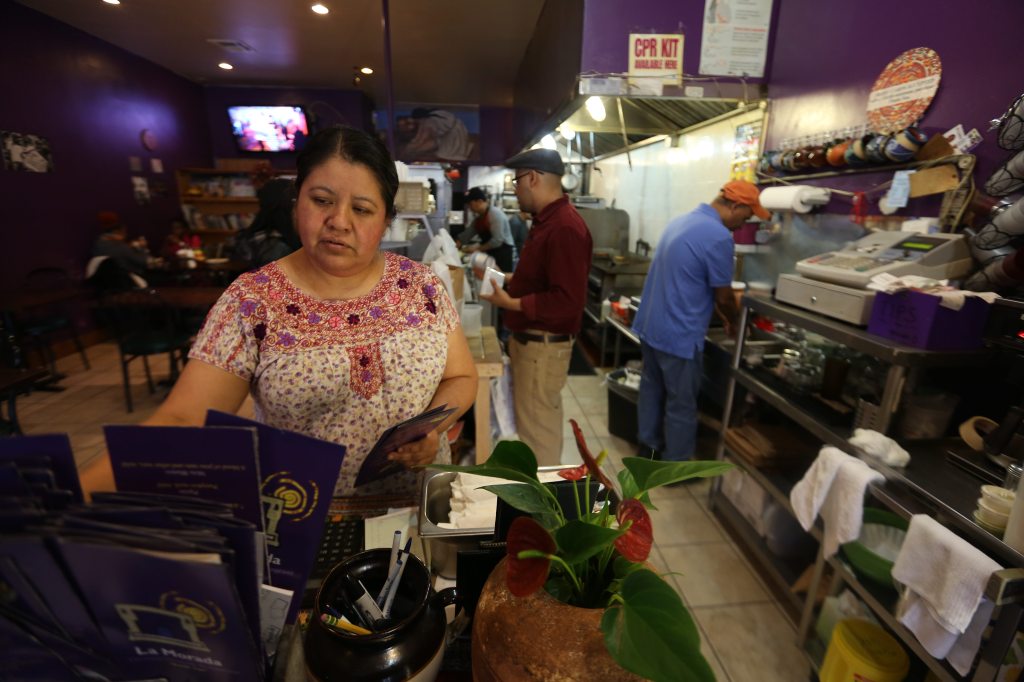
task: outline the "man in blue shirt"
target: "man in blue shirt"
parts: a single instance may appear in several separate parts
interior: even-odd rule
[[[755,215],[765,220],[771,216],[760,204],[758,188],[750,182],[729,181],[713,201],[671,221],[661,237],[645,282],[640,306],[632,326],[641,341],[643,367],[638,406],[638,435],[643,452],[659,454],[662,460],[683,461],[693,458],[697,425],[696,414],[705,334],[713,311],[718,313],[730,334],[738,312],[731,288],[734,251],[732,233]]]

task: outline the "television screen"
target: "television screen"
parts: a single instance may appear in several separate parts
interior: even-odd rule
[[[233,106],[228,108],[233,134],[240,150],[247,152],[293,152],[301,150],[309,133],[306,116],[302,107],[292,106]]]

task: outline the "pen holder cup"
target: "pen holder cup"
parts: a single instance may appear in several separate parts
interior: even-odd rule
[[[363,584],[374,598],[386,581],[390,560],[390,549],[373,549],[354,555],[334,567],[323,582],[316,596],[304,642],[307,679],[321,681],[414,680],[418,682],[432,682],[440,670],[449,629],[444,607],[456,603],[457,596],[454,587],[437,592],[433,590],[428,570],[417,557],[409,555],[395,596],[389,626],[366,635],[355,634],[329,627],[319,619],[329,606],[337,608],[343,603],[341,575],[346,573]]]

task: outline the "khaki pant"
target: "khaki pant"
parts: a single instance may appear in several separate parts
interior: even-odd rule
[[[518,435],[535,453],[539,466],[560,465],[563,440],[563,424],[564,420],[561,392],[566,383],[572,350],[572,341],[549,343],[531,341],[524,344],[510,337],[509,342],[510,367],[512,376],[514,408]]]

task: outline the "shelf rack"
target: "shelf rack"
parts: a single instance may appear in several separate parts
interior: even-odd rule
[[[891,363],[882,402],[891,415],[900,397],[906,369],[917,367],[977,366],[989,361],[988,352],[935,352],[900,346],[857,328],[750,293],[743,298],[739,334],[733,352],[717,458],[735,462],[789,512],[788,494],[797,479],[795,471],[779,474],[765,472],[739,458],[725,444],[725,431],[731,419],[737,384],[767,403],[819,440],[863,459],[884,476],[884,482],[870,487],[871,496],[904,519],[923,512],[931,515],[1004,565],[1013,567],[993,574],[985,593],[998,606],[987,643],[982,649],[970,680],[974,682],[992,682],[1024,616],[1024,557],[975,524],[970,517],[977,491],[958,469],[945,456],[955,443],[936,441],[911,444],[911,463],[904,469],[894,469],[848,443],[850,427],[814,399],[799,395],[766,371],[741,367],[747,327],[754,313],[797,326]],[[892,614],[895,597],[862,582],[838,556],[825,560],[819,548],[807,597],[803,602],[797,630],[800,643],[817,671],[823,657],[820,646],[809,633],[815,605],[814,600],[827,562],[835,572],[834,591],[847,584],[889,630],[911,649],[940,680],[948,682],[963,680],[946,662],[933,659]],[[776,584],[788,578],[776,557],[768,556],[762,542],[721,493],[718,480],[711,489],[711,507],[735,533]],[[820,540],[817,527],[811,533]]]

